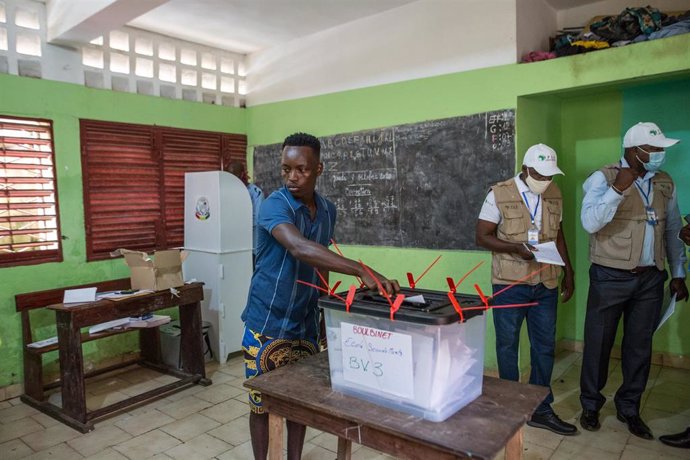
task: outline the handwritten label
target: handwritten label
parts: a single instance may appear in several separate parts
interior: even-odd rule
[[[341,338],[343,365],[343,377],[347,381],[376,390],[380,392],[405,398],[414,398],[414,383],[412,349],[412,336],[344,322],[341,325]]]

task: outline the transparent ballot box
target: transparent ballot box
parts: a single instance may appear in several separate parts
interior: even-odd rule
[[[462,320],[445,292],[402,288],[405,299],[391,319],[391,306],[386,298],[367,290],[358,289],[347,313],[345,301],[348,292],[322,297],[318,305],[324,309],[327,333],[329,363],[332,386],[334,390],[433,421],[443,421],[479,396],[482,390],[485,326],[484,308],[479,296],[455,293],[455,298],[463,312]]]

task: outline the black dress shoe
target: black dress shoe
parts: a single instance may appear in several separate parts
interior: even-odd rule
[[[644,439],[650,440],[655,439],[650,429],[638,415],[626,416],[620,413],[617,413],[617,418],[622,422],[627,424],[629,432],[634,435]]]
[[[580,419],[580,424],[582,428],[588,431],[598,431],[600,428],[599,415],[598,411],[588,410],[584,409],[582,413]]]
[[[577,434],[578,432],[577,428],[573,425],[563,421],[553,412],[547,412],[542,414],[534,414],[528,422],[527,420],[527,425],[538,428],[546,429],[558,434],[568,436]]]
[[[659,437],[659,441],[667,445],[674,447],[681,448],[690,449],[690,426],[683,432],[671,435],[664,435]]]

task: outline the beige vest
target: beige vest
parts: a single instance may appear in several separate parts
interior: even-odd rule
[[[502,240],[511,242],[526,243],[528,230],[531,225],[531,219],[530,214],[519,192],[514,178],[500,183],[492,187],[496,204],[503,218],[497,227],[497,237]],[[514,254],[492,252],[492,284],[511,284],[544,267],[544,265],[533,260],[527,261]],[[555,241],[559,230],[562,208],[562,200],[561,193],[556,184],[552,183],[542,195],[540,204],[542,220],[539,238],[540,243]],[[560,266],[554,265],[545,265],[549,267],[529,278],[520,282],[522,284],[534,285],[542,283],[548,288],[556,288],[561,270]]]
[[[637,188],[634,184],[623,192],[624,199],[619,205],[613,219],[596,233],[590,235],[590,260],[594,263],[613,268],[630,270],[638,266],[642,251],[645,228],[647,220],[645,204]],[[672,196],[674,185],[670,176],[659,170],[652,179],[653,196],[652,205],[659,223],[654,226],[654,260],[656,267],[660,270],[664,269],[666,256],[664,234],[666,223],[666,209],[668,201]],[[618,172],[619,163],[604,166],[600,171],[604,174],[609,185],[613,183]]]

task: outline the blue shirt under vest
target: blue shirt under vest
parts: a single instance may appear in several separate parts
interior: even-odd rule
[[[302,201],[295,199],[285,186],[274,192],[262,203],[259,214],[256,268],[252,278],[248,300],[241,318],[249,329],[272,338],[298,339],[305,338],[317,339],[319,328],[319,319],[317,303],[320,294],[316,289],[297,283],[297,279],[320,286],[319,278],[312,266],[296,259],[273,237],[271,232],[276,226],[284,223],[293,224],[305,238],[327,247],[333,237],[336,218],[336,210],[334,204],[317,193],[314,197],[317,207],[316,217],[312,221],[308,207]]]

